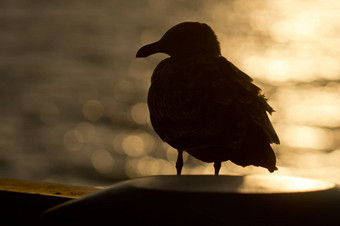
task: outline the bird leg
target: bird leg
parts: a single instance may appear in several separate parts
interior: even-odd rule
[[[181,173],[183,165],[183,152],[182,150],[178,150],[178,155],[176,164],[177,174],[177,175],[181,175]]]
[[[219,161],[215,162],[214,163],[215,175],[218,175],[221,167],[221,162]]]

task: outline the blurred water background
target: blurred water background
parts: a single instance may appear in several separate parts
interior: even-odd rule
[[[208,23],[218,35],[224,56],[254,78],[256,84],[261,87],[276,111],[271,118],[283,144],[273,146],[278,158],[279,171],[274,174],[300,176],[321,179],[340,183],[340,13],[340,2],[335,0],[282,0],[278,1],[252,0],[207,1],[199,0],[188,1],[180,0],[98,0],[48,1],[0,0],[0,177],[7,177],[93,186],[111,184],[122,179],[155,174],[175,174],[176,151],[162,142],[153,131],[149,121],[146,100],[151,74],[154,68],[167,55],[159,54],[146,59],[135,59],[136,52],[142,45],[158,40],[164,32],[174,25],[184,21],[198,21]],[[213,164],[206,164],[185,155],[184,174],[213,174]],[[228,162],[222,165],[221,174],[232,174],[269,173],[266,169],[255,167],[240,167]]]

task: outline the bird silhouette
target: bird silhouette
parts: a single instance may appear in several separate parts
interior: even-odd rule
[[[267,112],[271,114],[274,110],[267,102],[259,87],[253,84],[253,79],[240,70],[221,55],[219,42],[214,32],[207,24],[196,22],[183,22],[173,27],[166,32],[159,41],[143,46],[137,53],[136,57],[145,57],[157,53],[164,53],[170,56],[159,63],[152,74],[150,87],[148,95],[148,104],[152,126],[161,139],[179,151],[176,164],[177,174],[180,175],[183,167],[183,151],[204,162],[214,162],[215,174],[218,175],[221,166],[221,162],[229,160],[244,167],[250,165],[260,166],[266,168],[271,172],[277,170],[275,153],[269,144],[274,143],[279,144],[279,139],[268,117]]]

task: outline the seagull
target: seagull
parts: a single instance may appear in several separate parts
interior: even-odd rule
[[[137,52],[136,58],[147,57],[156,53],[164,53],[170,56],[159,63],[151,77],[151,84],[148,94],[148,104],[151,123],[155,131],[163,141],[179,151],[176,163],[177,175],[181,175],[183,164],[183,151],[202,161],[214,163],[215,175],[218,175],[221,167],[221,162],[229,160],[234,163],[243,167],[251,165],[267,168],[271,172],[277,171],[275,154],[270,144],[274,143],[279,144],[279,139],[268,117],[274,110],[268,103],[260,88],[253,83],[253,79],[221,55],[220,45],[214,32],[211,27],[204,23],[194,22],[184,22],[174,26],[163,35],[160,40],[142,47]]]

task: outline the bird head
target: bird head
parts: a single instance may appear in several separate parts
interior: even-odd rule
[[[173,56],[198,55],[196,54],[205,55],[211,55],[220,56],[220,48],[219,43],[216,36],[214,32],[207,24],[196,22],[183,22],[173,27],[167,31],[159,41],[146,45],[139,49],[137,53],[136,57],[146,57],[156,53],[164,53]]]

